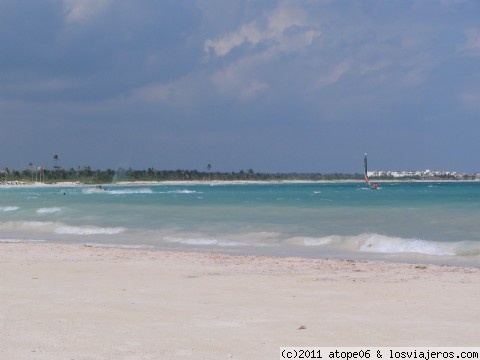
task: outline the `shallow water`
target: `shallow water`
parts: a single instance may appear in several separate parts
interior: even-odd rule
[[[178,250],[204,250],[243,254],[256,254],[280,256],[329,257],[454,264],[480,266],[480,182],[386,182],[377,190],[370,190],[362,183],[303,183],[155,185],[105,186],[101,189],[94,187],[14,187],[0,189],[0,241],[35,241],[81,243],[93,246],[113,246]]]

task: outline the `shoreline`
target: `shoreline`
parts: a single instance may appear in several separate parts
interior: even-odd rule
[[[101,183],[89,184],[77,182],[71,182],[67,181],[63,182],[48,183],[36,182],[12,181],[0,182],[0,188],[23,187],[27,188],[44,187],[82,187],[109,186],[150,186],[173,185],[177,186],[198,185],[207,185],[211,186],[220,185],[237,185],[260,184],[314,184],[353,183],[363,184],[364,180],[340,179],[338,180],[210,180],[177,180],[155,181],[122,181],[111,183]],[[441,179],[421,180],[408,180],[394,179],[390,180],[378,179],[371,179],[371,182],[384,183],[473,183],[480,183],[480,180],[445,180]]]
[[[273,180],[269,181],[261,180],[215,180],[211,181],[191,180],[168,180],[166,181],[120,181],[112,183],[107,183],[89,184],[77,182],[58,182],[52,183],[32,182],[34,183],[27,182],[13,181],[5,183],[5,182],[0,183],[0,188],[17,187],[15,186],[24,187],[84,187],[107,186],[150,186],[173,185],[179,186],[194,185],[208,185],[212,186],[217,185],[237,185],[260,184],[290,184],[329,183],[364,183],[360,180],[280,180]]]
[[[233,254],[204,250],[200,251],[192,250],[167,250],[151,248],[146,248],[107,246],[92,246],[88,244],[35,241],[28,242],[16,241],[0,241],[0,254],[4,255],[3,261],[7,259],[9,255],[27,256],[31,256],[30,260],[68,260],[72,254],[77,260],[88,258],[95,260],[104,256],[119,259],[133,260],[144,259],[157,260],[163,258],[190,258],[200,262],[205,262],[214,259],[224,263],[229,261],[233,264],[244,264],[253,261],[257,264],[265,264],[269,267],[273,264],[280,267],[287,263],[299,265],[298,268],[289,265],[289,270],[305,269],[311,265],[327,263],[336,264],[338,268],[356,266],[364,266],[368,268],[380,267],[392,269],[400,268],[404,269],[413,268],[424,270],[428,268],[438,274],[455,272],[476,273],[480,276],[480,267],[445,264],[438,264],[410,262],[399,262],[382,260],[366,259],[318,258],[295,256],[256,255],[248,254]]]
[[[480,264],[475,259],[434,256],[421,253],[364,253],[360,252],[342,253],[326,253],[321,256],[311,256],[296,252],[288,253],[263,252],[243,251],[231,252],[210,248],[168,248],[149,245],[128,245],[117,243],[75,242],[64,242],[41,240],[32,240],[0,239],[0,246],[5,244],[33,246],[38,245],[57,247],[89,248],[108,251],[133,252],[148,253],[152,255],[157,254],[169,253],[174,254],[190,254],[201,257],[207,254],[210,256],[225,257],[233,259],[238,258],[243,258],[274,259],[280,262],[293,259],[300,262],[315,262],[320,261],[347,262],[406,266],[429,267],[468,269],[472,269],[480,271]]]
[[[5,358],[26,359],[34,357],[40,359],[103,359],[107,358],[142,359],[173,358],[198,359],[258,359],[277,358],[280,346],[477,346],[480,313],[476,311],[480,286],[480,269],[430,265],[375,263],[359,261],[224,255],[208,253],[172,252],[109,248],[90,248],[84,246],[46,243],[26,244],[0,243],[1,324],[0,354]]]

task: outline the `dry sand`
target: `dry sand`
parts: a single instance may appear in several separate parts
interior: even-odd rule
[[[278,359],[280,346],[480,346],[480,269],[427,265],[391,264],[330,260],[219,255],[207,253],[183,253],[135,250],[91,248],[77,245],[0,243],[0,359]]]

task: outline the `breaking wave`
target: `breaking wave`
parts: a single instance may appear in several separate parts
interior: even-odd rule
[[[60,212],[62,209],[58,207],[53,207],[49,208],[41,208],[36,211],[37,214],[50,214]]]
[[[419,239],[410,239],[395,237],[391,237],[378,234],[365,233],[355,236],[339,236],[335,235],[319,238],[303,238],[304,246],[324,246],[341,250],[389,254],[414,253],[435,256],[476,256],[480,255],[480,244],[474,241],[448,242],[434,241]]]
[[[189,190],[185,189],[186,190],[173,190],[168,192],[168,193],[183,194],[199,193],[203,193],[198,191],[193,190]]]
[[[119,234],[125,231],[125,228],[121,227],[103,227],[84,225],[86,226],[72,226],[60,222],[40,221],[10,221],[8,222],[0,223],[0,230],[4,232],[11,232],[27,234],[47,234],[70,235],[112,235]]]
[[[85,194],[101,194],[120,195],[143,194],[151,194],[153,193],[152,189],[148,188],[142,188],[120,189],[102,188],[98,188],[94,187],[96,188],[86,188],[82,189],[82,193]]]
[[[125,231],[125,229],[121,227],[106,227],[84,226],[69,226],[63,225],[65,226],[60,226],[56,228],[54,232],[57,234],[68,235],[113,235],[121,233]]]
[[[120,189],[110,190],[106,190],[107,193],[114,195],[120,195],[139,194],[152,194],[153,192],[151,189],[147,188],[141,188],[137,189]]]
[[[186,238],[166,237],[165,240],[172,243],[177,243],[185,245],[196,246],[219,246],[223,247],[236,246],[240,246],[243,244],[238,242],[226,240],[219,239],[205,238]]]
[[[175,190],[164,191],[160,191],[157,193],[162,194],[201,194],[204,192],[200,191],[184,189],[177,189]]]
[[[17,206],[3,206],[5,207],[0,207],[0,211],[7,212],[11,211],[15,211],[19,209],[19,207]]]

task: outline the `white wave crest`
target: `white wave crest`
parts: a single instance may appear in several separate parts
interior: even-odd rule
[[[413,253],[435,256],[475,256],[480,254],[480,244],[472,241],[456,242],[450,242],[434,241],[419,239],[412,239],[396,237],[392,237],[373,233],[365,233],[355,236],[341,236],[335,235],[319,238],[302,238],[304,246],[325,246],[333,249],[364,252],[390,254]],[[291,243],[299,243],[298,238],[289,239]]]
[[[199,192],[194,190],[190,190],[184,189],[186,190],[178,190],[170,191],[170,193],[185,194],[197,193],[201,193],[203,192]]]
[[[105,193],[105,190],[98,188],[84,188],[83,190],[82,188],[82,193],[85,194],[90,194]]]
[[[177,190],[173,190],[158,192],[161,194],[201,194],[204,192],[200,191],[184,189],[175,189]]]
[[[444,243],[418,239],[408,239],[384,236],[377,234],[363,234],[358,237],[358,241],[360,246],[359,250],[365,252],[388,253],[416,253],[439,256],[455,255],[455,251],[451,247],[451,243]]]
[[[52,225],[53,224],[52,222],[34,221],[24,221],[19,223],[16,222],[10,223],[13,225],[11,226],[17,227],[18,223],[21,227],[29,227],[33,228],[48,227]]]
[[[224,247],[233,246],[238,246],[243,244],[226,240],[213,239],[209,238],[182,238],[170,237],[166,237],[165,240],[171,242],[194,246],[220,246]]]
[[[142,188],[138,189],[121,189],[111,190],[107,190],[107,193],[115,195],[119,195],[138,194],[152,194],[153,192],[151,189],[147,188]]]
[[[68,235],[113,235],[121,233],[125,231],[125,228],[121,227],[110,227],[102,228],[104,227],[84,226],[68,226],[60,226],[56,228],[54,232],[57,234]]]
[[[41,214],[50,214],[60,212],[62,209],[59,207],[51,207],[49,208],[41,208],[36,211],[36,213]]]
[[[0,211],[7,212],[11,211],[15,211],[19,209],[19,207],[17,206],[3,206],[5,207],[0,207]]]
[[[86,189],[82,189],[82,193],[85,194],[102,194],[119,195],[142,194],[151,194],[153,193],[152,189],[148,188],[138,188],[122,189],[100,188],[84,188]]]
[[[330,244],[332,240],[330,237],[324,237],[322,238],[304,238],[303,241],[306,247],[307,246],[320,246]],[[292,240],[296,239],[294,238],[290,239]]]

